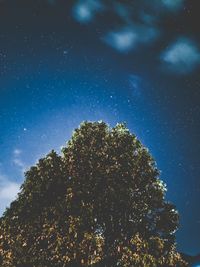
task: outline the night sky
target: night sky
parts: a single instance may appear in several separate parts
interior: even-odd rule
[[[15,197],[24,178],[22,173],[53,148],[58,152],[70,137],[74,129],[84,120],[103,120],[113,126],[118,122],[126,122],[129,129],[137,136],[153,155],[161,172],[161,177],[168,185],[167,199],[175,203],[180,214],[180,229],[177,233],[178,250],[193,255],[200,252],[200,74],[200,13],[199,0],[126,0],[122,1],[112,0],[54,1],[36,0],[17,1],[1,0],[0,5],[0,214]]]

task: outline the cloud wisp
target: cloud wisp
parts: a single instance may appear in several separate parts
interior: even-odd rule
[[[131,91],[132,96],[136,99],[139,99],[141,97],[142,93],[142,78],[139,76],[134,74],[130,74],[132,75],[129,75],[129,84]]]
[[[23,175],[26,170],[26,165],[21,158],[22,150],[18,149],[15,149],[13,152],[13,160],[12,160],[15,166],[18,167],[21,173],[22,173]]]
[[[8,176],[0,172],[0,215],[5,211],[6,207],[8,207],[12,201],[16,198],[18,193],[20,192],[20,188],[21,184],[18,182],[14,181],[8,177]],[[21,178],[22,178],[27,168],[26,164],[24,163],[21,157],[22,155],[22,150],[18,149],[14,149],[12,153],[11,161],[20,173]]]
[[[161,1],[164,5],[165,6],[171,10],[176,11],[182,7],[184,3],[184,0],[161,0]]]
[[[183,74],[192,72],[194,69],[200,65],[200,52],[195,42],[187,38],[180,38],[175,42],[161,54],[161,59],[169,70],[174,72],[177,73]]]
[[[5,211],[6,207],[8,207],[11,202],[12,201],[16,198],[18,193],[19,193],[20,189],[20,184],[15,182],[11,181],[7,176],[0,173],[0,214],[1,214]]]

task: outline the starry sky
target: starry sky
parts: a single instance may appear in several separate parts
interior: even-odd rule
[[[200,143],[200,59],[199,0],[114,0],[20,0],[16,1],[0,0],[0,153],[0,214],[15,197],[24,178],[22,173],[53,148],[58,152],[70,137],[74,129],[84,120],[103,120],[113,126],[118,122],[126,122],[129,129],[137,136],[153,155],[161,172],[161,177],[168,185],[167,199],[175,203],[180,214],[180,229],[177,233],[178,250],[193,255],[200,252]]]

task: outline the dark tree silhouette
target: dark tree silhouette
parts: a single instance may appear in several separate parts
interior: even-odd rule
[[[33,267],[88,266],[96,264],[100,266],[142,266],[152,267],[157,266],[187,266],[175,249],[175,232],[178,227],[178,214],[173,204],[165,201],[165,185],[159,178],[159,172],[153,159],[148,151],[133,134],[131,134],[124,124],[118,124],[113,129],[103,122],[84,122],[74,133],[71,139],[63,150],[63,155],[59,156],[53,151],[40,161],[25,174],[25,181],[17,198],[6,211],[1,219],[0,230],[0,251],[2,266],[29,266]]]

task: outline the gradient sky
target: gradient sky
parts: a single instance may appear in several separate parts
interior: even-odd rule
[[[94,0],[73,1],[65,0],[23,0],[16,1],[0,0],[0,152],[0,214],[15,197],[23,180],[23,172],[53,148],[58,152],[70,137],[74,128],[83,120],[103,120],[113,126],[118,122],[126,122],[128,127],[149,149],[161,171],[161,177],[168,185],[167,199],[175,203],[180,214],[180,229],[177,233],[178,249],[186,253],[195,254],[200,252],[200,149],[200,59],[199,0],[138,0],[134,1]]]

